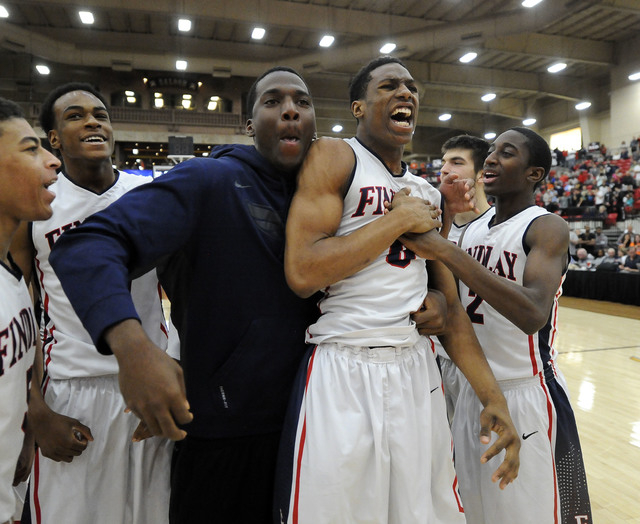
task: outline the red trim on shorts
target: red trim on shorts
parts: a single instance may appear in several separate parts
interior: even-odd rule
[[[32,494],[34,502],[35,512],[35,520],[36,524],[42,524],[41,509],[38,495],[39,487],[39,464],[40,450],[37,450],[35,454],[33,468],[33,477]]]
[[[552,440],[553,420],[553,405],[549,395],[548,389],[547,389],[543,373],[539,374],[541,386],[545,394],[547,406],[547,411],[549,423],[548,436],[552,458],[554,485],[554,524],[558,524],[558,501],[559,497],[557,475],[554,452]]]
[[[300,471],[302,458],[306,435],[306,408],[305,411],[305,416],[298,446],[298,456],[296,462],[296,476],[294,496],[294,502],[292,512],[292,518],[293,524],[298,524],[298,509],[299,501],[300,479]],[[315,355],[316,346],[313,351],[309,361],[305,386],[305,398],[313,366]]]

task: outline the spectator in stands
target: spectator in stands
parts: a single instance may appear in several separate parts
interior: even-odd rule
[[[596,237],[595,233],[591,232],[590,226],[586,225],[584,233],[580,235],[581,242],[581,246],[593,257],[595,246],[595,241]]]
[[[580,242],[579,234],[581,233],[579,229],[570,231],[569,246],[569,252],[572,259],[575,258],[576,254],[577,247]]]
[[[605,252],[603,248],[597,248],[595,252],[594,261],[593,259],[592,267],[596,267],[599,266],[606,257]]]
[[[604,251],[608,248],[608,238],[606,234],[602,231],[602,227],[596,227],[596,230],[594,246],[594,250],[597,251],[600,249]]]
[[[626,230],[622,232],[619,236],[617,240],[617,244],[620,245],[622,242],[624,238],[625,234],[627,234],[631,236],[635,235],[635,232],[633,230],[633,225],[629,224],[626,229]]]
[[[628,250],[627,256],[624,262],[619,265],[621,271],[630,272],[640,272],[640,258],[637,253],[635,248],[633,248]]]
[[[628,232],[624,232],[621,241],[618,242],[618,247],[622,247],[626,250],[630,247],[633,241],[633,236]]]
[[[585,270],[589,270],[594,268],[593,263],[595,258],[590,254],[589,254],[585,248],[580,248],[577,250],[576,257],[569,263],[569,269]]]
[[[617,255],[616,250],[615,248],[608,248],[605,257],[601,260],[599,265],[603,264],[604,263],[609,263],[619,265],[620,263],[621,258]]]

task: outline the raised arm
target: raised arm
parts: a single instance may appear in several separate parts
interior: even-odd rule
[[[408,196],[408,189],[395,194],[393,210],[350,234],[345,236],[336,236],[343,212],[343,202],[355,163],[354,151],[342,139],[318,139],[311,147],[299,175],[298,188],[289,211],[286,230],[285,269],[288,284],[295,293],[302,297],[307,297],[320,290],[355,273],[368,265],[401,235],[406,232],[424,232],[438,226],[439,222],[434,219],[439,213],[421,199]]]
[[[494,482],[500,480],[500,488],[504,488],[518,476],[520,440],[511,419],[506,402],[477,339],[471,323],[458,298],[456,283],[452,275],[444,265],[436,261],[427,261],[430,285],[442,292],[447,300],[447,321],[444,333],[438,337],[450,357],[466,377],[484,407],[480,415],[481,431],[479,437],[484,444],[489,443],[491,431],[497,432],[498,437],[494,444],[479,458],[484,464],[503,449],[506,450],[505,458],[492,476]]]
[[[478,295],[500,313],[527,334],[533,334],[543,327],[547,320],[567,262],[569,238],[568,226],[560,216],[550,214],[540,217],[532,223],[526,235],[525,241],[530,249],[525,267],[522,285],[501,277],[486,268],[466,252],[437,235],[430,233],[410,238],[403,238],[403,242],[411,249],[422,257],[441,260],[458,279],[464,282]]]

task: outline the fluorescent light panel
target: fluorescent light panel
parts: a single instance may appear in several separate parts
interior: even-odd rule
[[[396,43],[387,42],[389,43],[385,43],[379,50],[381,54],[386,54],[390,53],[394,51],[396,47]]]
[[[547,68],[547,71],[551,73],[555,73],[559,72],[563,70],[567,67],[567,63],[559,62],[552,65]]]
[[[6,8],[2,5],[0,5],[0,18],[7,18],[9,17],[9,13]]]
[[[334,43],[335,39],[333,36],[329,35],[324,35],[319,42],[319,46],[322,47],[329,47]]]
[[[179,70],[186,70],[187,68],[187,61],[183,60],[176,60],[176,69]]]
[[[259,40],[263,38],[264,37],[266,32],[264,28],[259,27],[255,27],[252,32],[251,37],[251,38],[255,40]]]
[[[192,24],[191,20],[183,18],[182,18],[178,20],[178,27],[179,31],[186,32],[190,31],[191,29]]]
[[[91,11],[79,11],[78,13],[82,23],[89,25],[94,23],[94,17]]]
[[[459,61],[463,63],[468,63],[472,61],[477,57],[477,53],[473,52],[469,52],[460,57]]]

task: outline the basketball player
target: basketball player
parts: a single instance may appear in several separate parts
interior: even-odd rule
[[[507,492],[500,493],[490,487],[491,470],[473,459],[483,448],[474,437],[477,427],[473,415],[480,407],[477,396],[465,383],[461,389],[452,426],[456,451],[456,465],[468,524],[501,522],[574,524],[591,522],[590,504],[578,434],[564,379],[557,367],[554,344],[557,326],[558,299],[568,263],[569,231],[563,219],[535,205],[534,190],[547,176],[551,163],[551,153],[544,139],[528,128],[512,128],[498,137],[491,146],[484,164],[483,181],[486,193],[495,197],[495,206],[468,225],[459,242],[459,248],[430,233],[405,241],[411,249],[425,257],[433,257],[445,263],[460,281],[460,296],[495,375],[503,390],[516,426],[522,438],[519,479]]]
[[[476,209],[461,212],[455,215],[452,225],[447,237],[453,244],[457,242],[465,226],[470,222],[476,219],[490,208],[481,181],[484,162],[490,145],[483,138],[467,135],[459,135],[446,140],[441,149],[442,155],[441,178],[455,174],[459,180],[470,179],[475,181],[475,191]],[[462,379],[455,364],[450,359],[439,340],[435,338],[434,343],[442,376],[448,420],[452,422],[456,402]]]
[[[441,194],[425,181],[410,174],[401,158],[415,128],[419,105],[417,84],[399,60],[387,56],[371,62],[356,75],[350,86],[351,111],[358,122],[355,139],[320,139],[311,149],[302,168],[288,218],[285,268],[288,284],[302,297],[323,289],[320,319],[308,328],[307,341],[314,345],[301,372],[301,387],[292,404],[292,437],[288,443],[283,438],[281,483],[284,493],[278,495],[276,516],[284,523],[320,523],[384,522],[408,524],[422,522],[465,522],[458,496],[443,395],[432,343],[420,335],[408,315],[419,307],[426,295],[428,278],[424,260],[416,257],[397,240],[403,233],[427,231],[437,225],[430,202],[439,209]],[[512,425],[504,401],[456,295],[452,277],[435,264],[428,276],[446,294],[449,311],[444,342],[487,406],[481,416],[481,441],[488,441],[491,428],[501,433],[496,445],[484,454],[483,462],[507,446],[507,459],[494,474],[503,487],[516,477],[519,440]],[[385,215],[385,202],[394,199],[393,210]]]
[[[33,460],[33,437],[26,434],[31,430],[27,426],[26,412],[38,333],[30,296],[22,274],[9,252],[9,247],[21,221],[45,220],[52,215],[51,203],[56,196],[48,189],[56,179],[56,170],[61,163],[41,146],[40,140],[25,118],[19,106],[0,97],[0,356],[0,394],[2,401],[0,412],[0,440],[2,447],[0,458],[0,523],[12,523],[17,502],[11,485],[26,480]],[[25,460],[17,468],[19,457]]]
[[[44,356],[45,381],[43,385],[44,402],[35,394],[29,412],[39,447],[31,481],[31,514],[38,524],[160,523],[168,521],[169,476],[172,443],[165,439],[154,438],[133,444],[132,437],[138,423],[137,417],[125,412],[126,406],[118,389],[118,366],[114,356],[99,355],[68,300],[49,262],[49,253],[63,233],[77,226],[91,214],[106,207],[128,191],[150,179],[114,170],[111,163],[114,141],[108,106],[102,96],[89,84],[70,83],[54,89],[42,105],[40,120],[52,147],[63,159],[64,167],[52,189],[57,197],[53,205],[53,215],[47,220],[31,224],[28,239],[20,243],[35,259],[35,274],[43,306]],[[166,348],[167,338],[157,278],[154,271],[133,281],[130,287],[146,330],[160,347]],[[102,252],[91,252],[92,257],[102,257]]]
[[[298,299],[287,287],[283,271],[284,223],[295,184],[296,174],[316,131],[313,101],[304,80],[293,69],[278,67],[265,72],[252,86],[247,101],[249,118],[245,130],[256,146],[224,145],[206,158],[196,158],[182,163],[158,179],[135,190],[61,237],[50,258],[70,299],[102,354],[114,353],[120,365],[120,387],[128,406],[143,419],[152,433],[180,440],[172,476],[171,522],[271,523],[273,500],[273,479],[282,423],[294,376],[304,352],[304,330],[315,316],[315,301]],[[129,275],[152,267],[162,262],[161,281],[172,304],[171,314],[180,335],[183,371],[142,332],[127,290]]]

